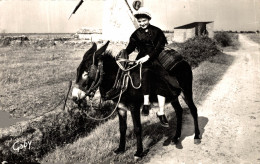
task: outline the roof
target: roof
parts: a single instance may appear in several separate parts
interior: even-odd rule
[[[205,23],[206,24],[211,23],[214,21],[210,21],[206,22],[195,22],[180,26],[173,28],[176,29],[187,29],[196,27],[199,23]]]

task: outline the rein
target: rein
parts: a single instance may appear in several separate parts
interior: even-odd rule
[[[140,64],[136,63],[136,62],[136,60],[131,60],[122,58],[118,58],[120,59],[116,60],[116,62],[119,67],[122,71],[127,72],[124,76],[123,79],[127,79],[126,78],[127,76],[130,80],[131,84],[134,89],[139,89],[141,87],[142,75],[142,66],[141,62]],[[140,83],[139,86],[135,86],[133,83],[133,80],[130,74],[130,70],[131,70],[138,66],[139,65],[140,65],[139,74],[140,79]],[[126,69],[120,62],[122,62],[135,63],[135,65],[133,65],[133,66]],[[125,80],[122,82],[124,83]]]
[[[87,113],[85,111],[86,116],[91,119],[97,121],[102,121],[107,119],[111,117],[115,112],[120,102],[122,94],[123,93],[122,90],[120,92],[118,101],[115,107],[111,113],[107,116],[103,118],[95,118],[91,116]],[[92,103],[92,101],[90,107],[93,108]],[[78,108],[83,109],[81,107]]]

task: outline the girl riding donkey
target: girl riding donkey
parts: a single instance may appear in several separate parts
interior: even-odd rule
[[[149,111],[151,107],[149,98],[150,98],[149,94],[151,93],[151,82],[153,79],[152,77],[155,75],[162,79],[162,83],[164,83],[170,87],[179,88],[178,82],[174,77],[170,77],[168,73],[161,65],[158,60],[158,55],[162,52],[167,41],[165,36],[161,29],[150,24],[149,22],[151,19],[151,15],[145,7],[141,7],[134,15],[137,20],[140,27],[131,35],[129,43],[125,50],[125,53],[130,54],[137,48],[139,52],[137,56],[137,63],[143,64],[142,75],[143,79],[142,80],[142,90],[144,97],[144,102],[142,111],[142,115],[147,116],[149,115]],[[159,118],[161,125],[165,127],[169,127],[167,119],[164,112],[165,104],[165,91],[162,87],[158,87],[156,90],[158,101],[159,106],[159,110],[157,113],[157,117]]]
[[[122,95],[121,99],[117,98],[111,99],[115,102],[119,102],[118,99],[131,112],[134,128],[134,132],[136,136],[136,146],[137,148],[134,157],[139,158],[143,156],[142,128],[140,114],[140,110],[142,103],[142,99],[144,96],[144,106],[142,112],[144,115],[148,115],[150,106],[149,95],[151,94],[150,99],[153,103],[155,94],[158,94],[159,104],[160,110],[157,114],[163,126],[167,126],[168,122],[164,113],[164,108],[165,100],[171,104],[175,110],[177,121],[176,129],[171,141],[175,144],[179,142],[181,136],[182,126],[182,116],[183,110],[178,99],[181,92],[183,93],[185,101],[189,108],[194,119],[195,130],[194,143],[200,143],[200,133],[198,121],[197,109],[193,101],[192,90],[192,71],[190,66],[187,61],[183,60],[176,65],[173,70],[170,71],[170,75],[162,68],[157,60],[158,56],[166,43],[166,39],[162,31],[158,28],[149,24],[151,17],[149,13],[143,9],[139,9],[138,13],[135,14],[140,26],[131,36],[129,44],[123,52],[128,55],[136,48],[140,51],[139,52],[137,59],[139,63],[143,63],[144,68],[143,70],[142,91],[130,84]],[[106,97],[106,94],[113,88],[119,67],[116,62],[110,51],[105,51],[109,42],[108,42],[98,50],[95,42],[93,45],[84,55],[82,60],[77,70],[77,75],[76,84],[72,92],[72,98],[78,105],[81,110],[88,101],[85,97],[94,97],[97,88],[99,89],[101,97]],[[114,152],[117,154],[124,153],[126,149],[127,110],[119,108],[115,108],[118,112],[120,137],[118,147]],[[139,84],[139,69],[132,69],[130,72],[134,84]],[[159,89],[155,91],[151,89],[151,85]],[[155,73],[156,77],[151,79],[152,73]],[[167,83],[170,79],[174,82]],[[172,80],[175,76],[176,80]]]

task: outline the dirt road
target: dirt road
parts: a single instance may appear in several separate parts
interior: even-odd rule
[[[193,144],[193,136],[185,137],[178,146],[173,146],[175,145],[165,147],[161,153],[154,156],[149,162],[153,164],[162,163],[232,163],[260,163],[260,80],[260,46],[257,44],[249,40],[246,36],[240,35],[238,40],[241,42],[241,46],[239,50],[228,54],[232,55],[236,58],[234,62],[229,68],[223,78],[207,96],[207,98],[202,105],[198,106],[199,121],[202,134],[202,143],[198,145]],[[191,116],[188,114],[183,126],[183,135],[193,132],[193,122]]]

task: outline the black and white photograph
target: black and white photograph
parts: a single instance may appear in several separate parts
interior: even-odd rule
[[[260,164],[260,0],[0,0],[0,164],[24,163],[51,164],[55,163],[116,164],[243,164]]]

